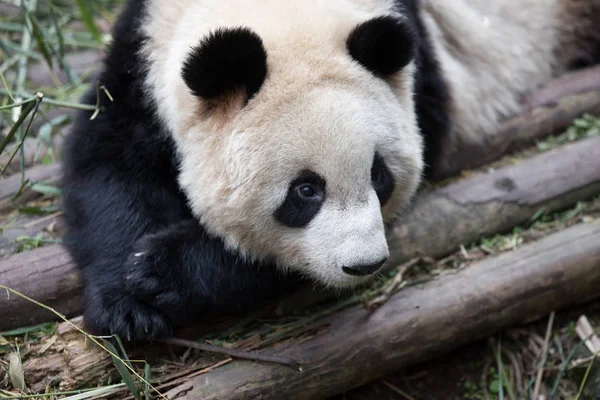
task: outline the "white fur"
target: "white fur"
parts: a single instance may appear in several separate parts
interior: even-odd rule
[[[464,141],[481,142],[488,136],[496,132],[500,121],[519,112],[521,96],[533,90],[563,72],[581,43],[577,43],[576,25],[587,26],[588,21],[582,20],[596,18],[594,29],[598,29],[600,2],[591,0],[425,0],[421,17],[430,35],[453,99],[451,113],[457,135]]]
[[[149,62],[148,94],[159,106],[160,115],[172,133],[182,157],[181,185],[190,199],[191,208],[209,231],[225,239],[228,246],[250,257],[274,257],[280,265],[298,270],[324,284],[339,287],[355,285],[363,280],[344,273],[341,266],[375,263],[388,256],[381,207],[369,179],[375,150],[379,152],[396,178],[396,189],[383,211],[386,218],[392,217],[411,198],[419,183],[422,167],[421,144],[414,113],[411,65],[391,83],[375,77],[352,59],[346,50],[346,40],[353,27],[373,17],[391,14],[391,1],[359,0],[312,0],[299,2],[232,0],[226,2],[206,0],[153,0],[144,27],[149,40],[143,51]],[[180,75],[180,68],[191,46],[217,27],[250,26],[263,40],[268,56],[268,76],[257,95],[244,107],[233,102],[227,111],[206,119],[200,117],[201,101],[190,94]],[[327,199],[319,213],[306,228],[288,228],[277,222],[272,215],[284,199],[290,183],[302,169],[310,169],[326,179]]]

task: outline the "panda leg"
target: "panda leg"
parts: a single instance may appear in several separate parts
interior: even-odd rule
[[[252,309],[294,288],[298,282],[297,277],[282,274],[272,265],[261,265],[243,260],[225,249],[222,241],[209,236],[196,220],[190,219],[170,226],[156,233],[147,235],[138,240],[127,262],[126,287],[129,292],[138,299],[167,314],[175,327],[189,324],[192,320],[227,314],[234,314]]]
[[[294,283],[294,279],[283,277],[271,266],[260,266],[244,261],[224,248],[223,241],[209,237],[196,220],[191,219],[178,192],[155,182],[146,184],[138,179],[135,184],[120,182],[109,172],[104,173],[101,168],[88,175],[79,171],[66,171],[64,212],[69,229],[64,241],[77,264],[81,266],[85,289],[85,325],[92,333],[102,335],[118,334],[125,342],[168,337],[172,329],[215,314],[248,310],[286,290],[285,280]]]

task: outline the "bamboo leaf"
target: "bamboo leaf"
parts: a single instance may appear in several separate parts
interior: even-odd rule
[[[77,5],[83,21],[86,26],[95,39],[99,42],[101,42],[101,36],[99,31],[94,21],[93,14],[93,8],[91,0],[76,0]]]
[[[134,382],[133,378],[125,366],[124,361],[112,355],[113,354],[119,354],[113,344],[106,340],[103,340],[103,344],[109,349],[111,353],[111,357],[115,365],[125,384],[128,388],[136,400],[141,400],[141,397],[137,387]]]
[[[40,24],[36,17],[31,13],[27,11],[27,17],[31,25],[33,35],[42,53],[43,57],[48,65],[51,72],[53,68],[52,62],[52,58],[44,37]]]
[[[43,194],[58,197],[62,196],[62,191],[58,187],[42,183],[35,183],[31,185],[30,189]]]

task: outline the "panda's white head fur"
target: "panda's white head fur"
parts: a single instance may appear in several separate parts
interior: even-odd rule
[[[152,0],[144,33],[150,38],[143,51],[150,62],[148,86],[162,118],[174,138],[181,157],[181,185],[189,199],[191,209],[208,231],[224,239],[228,246],[251,258],[274,259],[280,266],[296,270],[332,288],[354,286],[371,276],[389,255],[383,221],[391,218],[408,202],[418,186],[423,166],[421,138],[416,124],[413,97],[412,27],[384,1],[356,0],[284,2],[235,0],[231,2]]]

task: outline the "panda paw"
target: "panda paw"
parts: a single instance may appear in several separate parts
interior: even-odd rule
[[[176,312],[185,306],[184,291],[180,283],[181,279],[177,279],[177,272],[180,267],[177,259],[172,257],[173,251],[160,240],[160,236],[150,235],[139,240],[128,259],[125,280],[126,290],[137,299],[157,309],[167,313]]]
[[[101,294],[98,287],[87,287],[90,292],[86,293],[89,302],[84,314],[84,321],[87,328],[94,333],[100,335],[118,335],[123,342],[128,343],[171,337],[172,329],[166,314],[144,303],[133,297],[113,289]]]

